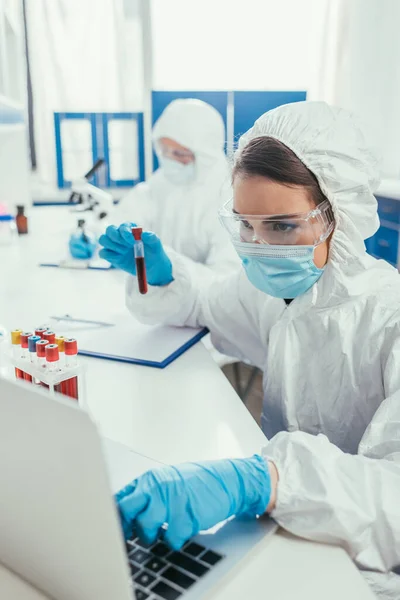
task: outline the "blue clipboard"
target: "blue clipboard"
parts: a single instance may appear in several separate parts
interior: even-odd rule
[[[163,327],[151,327],[139,325],[143,331],[142,337],[133,348],[129,348],[129,335],[134,342],[134,332],[130,333],[129,329],[123,330],[121,343],[115,342],[115,337],[107,343],[107,339],[113,332],[111,327],[93,332],[80,334],[78,340],[80,355],[155,368],[163,369],[174,361],[208,334],[208,328],[199,329]],[[153,352],[159,356],[152,357],[152,348],[156,348]],[[174,338],[181,341],[176,345]],[[165,351],[162,350],[165,344]],[[145,340],[147,334],[148,340]],[[127,347],[128,351],[124,351]]]

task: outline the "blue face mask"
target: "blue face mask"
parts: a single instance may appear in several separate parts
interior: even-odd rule
[[[186,165],[174,160],[162,157],[161,164],[164,174],[168,181],[174,184],[179,185],[186,185],[192,183],[195,179],[196,173],[195,166],[194,162],[187,164]]]
[[[267,294],[278,298],[293,299],[307,292],[321,276],[324,270],[317,267],[313,261],[314,253],[314,246],[259,246],[254,247],[253,252],[243,251],[238,247],[237,250],[242,262],[249,280],[256,288]]]

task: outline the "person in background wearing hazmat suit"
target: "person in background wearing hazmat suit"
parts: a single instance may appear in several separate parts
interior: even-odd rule
[[[126,221],[140,223],[141,227],[154,233],[162,239],[165,246],[179,253],[193,276],[203,279],[215,274],[225,274],[241,266],[226,234],[224,234],[218,219],[218,209],[230,194],[230,169],[224,152],[225,130],[221,115],[211,106],[203,101],[192,99],[177,99],[168,105],[153,128],[153,144],[160,166],[148,181],[135,186],[122,200],[110,220],[117,226]]]
[[[176,325],[207,326],[219,351],[250,360],[264,370],[264,405],[261,425],[269,441],[259,454],[247,459],[209,461],[156,469],[138,478],[116,495],[122,523],[127,536],[135,525],[148,542],[158,537],[161,525],[168,522],[166,541],[176,549],[193,535],[235,514],[258,515],[268,511],[281,527],[301,537],[344,547],[381,599],[400,598],[400,355],[400,277],[394,268],[367,255],[364,243],[380,227],[374,191],[379,182],[377,161],[352,114],[318,101],[285,105],[263,115],[241,139],[233,171],[233,198],[220,210],[221,219],[243,264],[242,271],[227,277],[219,286],[199,287],[180,255],[163,249],[160,239],[151,241],[153,252],[146,263],[153,284],[146,298],[140,296],[133,276],[127,282],[127,307],[145,323],[163,322]],[[133,259],[129,227],[124,225],[100,239],[104,248],[113,248],[127,272]]]

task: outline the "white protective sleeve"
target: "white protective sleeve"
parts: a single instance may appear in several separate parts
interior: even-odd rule
[[[390,347],[382,350],[383,361],[383,381],[387,396],[376,412],[361,441],[358,455],[345,454],[322,435],[315,436],[301,432],[282,432],[277,434],[264,449],[264,456],[275,463],[279,473],[276,507],[272,515],[281,526],[294,534],[311,540],[342,545],[361,569],[384,573],[392,570],[400,565],[400,374],[398,367],[400,358],[400,333],[397,326],[392,331]],[[390,585],[400,593],[400,577],[392,575]],[[384,588],[389,588],[386,581]]]
[[[251,285],[242,269],[225,277],[215,276],[201,282],[195,278],[184,257],[168,249],[168,254],[172,260],[174,281],[167,286],[161,287],[150,286],[147,294],[143,296],[138,292],[135,278],[130,276],[127,281],[126,298],[127,306],[134,316],[142,322],[149,324],[166,324],[179,326],[208,327],[212,333],[213,344],[222,353],[243,360],[250,360],[252,364],[263,368],[266,358],[266,346],[261,339],[260,332],[267,332],[285,308],[283,301],[273,299],[258,291]],[[252,297],[252,309],[248,309],[248,297]]]
[[[272,439],[264,450],[264,456],[276,464],[279,474],[277,505],[272,515],[282,527],[296,535],[316,541],[338,544],[345,548],[360,568],[383,573],[400,565],[400,373],[398,366],[400,359],[400,333],[395,327],[387,338],[386,347],[382,349],[383,382],[387,397],[376,412],[361,441],[358,455],[344,453],[323,435],[314,436],[303,432],[281,432]],[[151,288],[146,297],[140,296],[134,278],[129,278],[127,290],[127,305],[136,317],[148,323],[162,322],[177,325],[208,326],[213,333],[213,340],[219,350],[241,359],[247,358],[261,368],[265,368],[267,347],[261,338],[268,339],[268,331],[285,309],[282,302],[268,297],[251,286],[244,273],[222,280],[216,279],[209,288],[199,291],[193,284],[193,280],[178,256],[172,256],[176,281],[163,288]],[[392,586],[397,586],[398,576],[393,576]]]

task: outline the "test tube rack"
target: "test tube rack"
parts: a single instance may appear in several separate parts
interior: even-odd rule
[[[24,373],[32,377],[32,383],[49,389],[51,396],[60,391],[61,383],[66,382],[76,377],[79,402],[83,397],[84,393],[83,384],[83,367],[80,365],[73,367],[68,367],[64,366],[56,371],[50,371],[45,367],[40,367],[35,365],[28,360],[23,358],[16,359],[10,355],[10,362],[14,368],[19,369]],[[68,394],[63,394],[69,397]]]
[[[80,402],[84,394],[83,368],[77,361],[78,346],[75,339],[57,335],[49,326],[42,326],[34,329],[35,333],[24,332],[20,329],[15,329],[10,332],[11,342],[9,361],[14,368],[16,378],[47,389],[51,395],[58,393]]]

